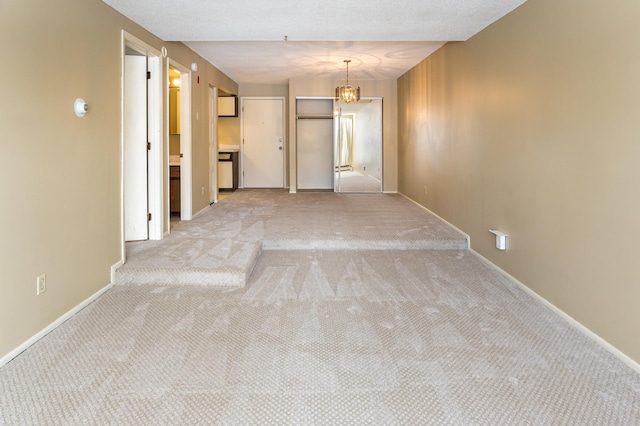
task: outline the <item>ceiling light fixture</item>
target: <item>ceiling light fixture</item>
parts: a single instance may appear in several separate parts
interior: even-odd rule
[[[341,101],[347,103],[354,102],[358,102],[360,99],[360,87],[354,88],[349,85],[349,79],[348,70],[349,64],[352,60],[347,59],[343,61],[347,64],[347,77],[345,86],[340,86],[336,87],[335,92],[336,101]]]

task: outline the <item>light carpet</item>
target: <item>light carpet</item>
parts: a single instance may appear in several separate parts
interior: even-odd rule
[[[0,370],[0,424],[344,424],[433,425],[524,424],[634,425],[640,423],[640,376],[532,298],[469,251],[263,251],[246,288],[130,285],[116,286]]]
[[[382,192],[382,185],[381,181],[369,175],[364,175],[359,172],[351,170],[344,170],[339,173],[335,173],[335,181],[339,183],[340,192],[367,192],[378,193]]]

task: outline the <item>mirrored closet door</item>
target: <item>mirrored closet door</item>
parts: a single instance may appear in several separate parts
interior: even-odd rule
[[[363,192],[367,193],[382,192],[382,98],[377,98],[362,99],[356,103],[335,102],[334,135],[334,191],[339,192]]]

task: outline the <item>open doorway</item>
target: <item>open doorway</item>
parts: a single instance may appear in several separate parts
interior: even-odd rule
[[[162,90],[161,77],[162,73],[160,52],[123,30],[122,35],[122,97],[123,101],[122,116],[122,229],[122,260],[126,258],[124,241],[155,239],[161,239],[163,235],[162,226],[163,211],[162,200],[162,156],[163,150],[161,126],[162,122]]]
[[[167,112],[167,132],[167,157],[169,172],[167,206],[169,213],[167,220],[167,230],[171,227],[170,221],[174,217],[180,220],[192,220],[192,174],[191,135],[191,78],[190,69],[169,58],[167,62],[167,74],[168,78],[165,83],[169,105]]]
[[[171,221],[175,221],[180,220],[181,208],[181,149],[181,113],[180,109],[181,101],[181,73],[175,68],[170,66],[168,73],[169,95],[168,110],[169,118],[168,122],[169,132],[169,210]]]

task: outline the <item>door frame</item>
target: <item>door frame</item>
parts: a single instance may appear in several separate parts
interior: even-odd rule
[[[124,214],[124,137],[124,85],[125,71],[124,66],[126,49],[130,48],[147,57],[147,70],[152,72],[148,81],[147,100],[147,134],[148,140],[151,144],[151,149],[148,153],[148,163],[147,167],[148,179],[148,187],[147,192],[149,211],[151,218],[149,222],[149,239],[158,240],[163,238],[163,196],[162,161],[164,148],[162,127],[163,121],[162,82],[162,53],[156,49],[126,31],[122,29],[121,36],[121,168],[121,198],[120,202],[121,218],[121,256],[123,263],[126,259],[124,228],[125,219]]]
[[[180,219],[184,221],[192,219],[192,142],[191,99],[191,69],[168,57],[166,62],[165,75],[169,76],[169,67],[173,68],[179,71],[181,75],[180,80],[180,147],[181,151],[180,170],[180,193],[181,197],[180,204]],[[168,170],[169,158],[168,154],[169,150],[169,129],[166,125],[165,136],[165,144],[166,154],[163,159],[165,170]],[[170,198],[167,192],[165,200],[165,205],[166,211],[170,211]],[[169,83],[167,78],[164,83],[166,100],[169,94]],[[166,225],[170,233],[170,215],[166,216]],[[167,189],[169,186],[169,173],[165,174],[165,182]],[[169,123],[169,109],[167,108],[165,114],[166,123]]]
[[[282,100],[282,137],[283,141],[282,143],[283,147],[282,168],[283,175],[282,188],[287,188],[287,173],[288,143],[286,135],[286,98],[277,96],[264,97],[252,96],[248,96],[246,97],[241,97],[240,100],[241,104],[240,109],[241,125],[240,127],[241,135],[239,166],[240,173],[239,180],[239,188],[244,188],[244,104],[245,100]]]
[[[218,88],[214,86],[209,86],[209,187],[209,204],[218,203],[218,180],[217,176],[218,156],[218,117],[217,108]]]

